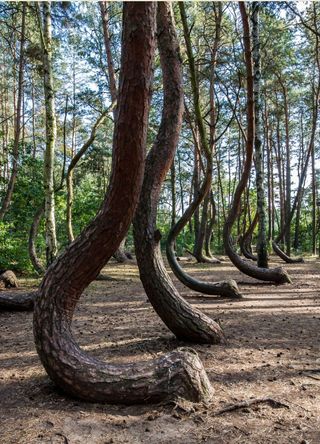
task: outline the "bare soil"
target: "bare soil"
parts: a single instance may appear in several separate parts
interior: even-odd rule
[[[237,280],[244,296],[242,301],[232,301],[198,294],[177,283],[178,288],[187,300],[221,323],[227,336],[227,343],[221,346],[193,345],[202,359],[215,391],[215,396],[210,405],[194,405],[184,402],[167,405],[116,406],[87,403],[70,398],[58,390],[50,381],[40,363],[34,348],[32,330],[32,313],[0,313],[0,443],[67,443],[162,444],[225,443],[275,443],[320,444],[320,357],[319,348],[320,312],[319,283],[320,266],[318,261],[310,259],[304,264],[284,265],[294,280],[292,285],[276,286],[258,282],[237,272],[228,261],[218,265],[183,264],[192,274],[211,281],[231,277]],[[106,281],[94,281],[86,291],[77,310],[73,326],[74,334],[83,348],[101,359],[120,362],[152,358],[158,354],[186,345],[176,339],[156,315],[148,301],[139,280],[137,266],[109,264],[103,273],[114,279]],[[217,411],[229,405],[261,397],[269,397],[285,405],[278,407],[264,402],[216,415]],[[20,283],[28,288],[37,285],[36,281],[28,279]]]

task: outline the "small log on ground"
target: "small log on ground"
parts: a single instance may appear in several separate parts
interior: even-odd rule
[[[35,298],[36,298],[36,291],[27,292],[23,291],[9,291],[5,292],[0,292],[0,311],[29,311],[33,310]]]
[[[4,282],[5,288],[17,288],[19,287],[17,278],[14,272],[10,270],[7,270],[1,274],[0,275],[0,281]]]

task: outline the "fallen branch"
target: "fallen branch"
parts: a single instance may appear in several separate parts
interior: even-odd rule
[[[33,310],[34,302],[36,295],[36,291],[27,292],[25,291],[11,291],[13,290],[5,292],[0,291],[0,311],[29,311]]]
[[[313,379],[316,380],[320,381],[320,369],[307,369],[302,372],[302,375]],[[310,373],[312,374],[309,374]]]
[[[288,405],[268,397],[263,397],[265,398],[255,398],[245,401],[241,401],[241,402],[229,405],[215,412],[214,415],[215,416],[230,412],[247,407],[258,404],[262,403],[266,403],[270,405],[271,407],[276,408],[285,408],[289,409],[290,407]]]

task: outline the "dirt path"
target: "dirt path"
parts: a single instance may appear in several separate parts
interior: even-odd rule
[[[215,390],[215,397],[209,406],[184,404],[167,406],[159,405],[129,407],[89,404],[68,398],[51,383],[40,365],[33,345],[31,313],[0,313],[0,443],[51,443],[152,444],[235,443],[320,444],[320,372],[310,372],[320,368],[320,333],[319,262],[309,261],[305,264],[293,264],[286,267],[293,279],[293,284],[279,287],[260,283],[239,273],[228,263],[213,266],[185,265],[189,271],[204,279],[214,280],[231,277],[237,280],[245,297],[240,303],[196,294],[178,283],[178,287],[186,298],[222,324],[228,339],[227,345],[219,346],[194,346],[204,363]],[[147,359],[185,344],[177,341],[154,313],[146,298],[138,277],[137,268],[133,266],[122,266],[111,264],[103,272],[118,280],[95,281],[86,291],[74,320],[74,333],[82,346],[97,357],[124,362],[132,360]],[[228,405],[252,398],[270,397],[287,405],[277,409],[264,402],[215,417],[214,412]]]

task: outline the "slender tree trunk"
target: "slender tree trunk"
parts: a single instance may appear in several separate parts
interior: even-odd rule
[[[104,121],[109,110],[108,108],[99,116],[93,126],[89,137],[72,159],[69,165],[66,176],[67,190],[67,229],[69,242],[72,242],[74,240],[74,236],[72,224],[72,217],[73,195],[73,173],[76,166],[80,160],[84,155],[95,140],[97,131],[98,129]]]
[[[175,223],[176,219],[176,172],[174,159],[173,159],[170,171],[171,171],[170,177],[171,187],[171,204],[172,202],[171,209],[171,227],[173,227]]]
[[[101,14],[103,31],[107,62],[108,77],[110,93],[112,102],[115,103],[117,99],[117,87],[112,54],[108,20],[109,22],[108,11],[108,3],[105,1],[99,1],[99,3]]]
[[[27,3],[22,3],[22,20],[21,29],[20,46],[19,63],[18,86],[18,92],[15,116],[14,142],[13,145],[13,156],[11,173],[10,178],[4,199],[1,206],[0,211],[0,221],[3,219],[9,207],[13,194],[17,176],[18,170],[19,147],[21,130],[22,110],[23,97],[24,81],[24,56],[25,34],[26,5]]]
[[[299,193],[297,204],[295,223],[294,235],[293,246],[294,250],[298,250],[300,246],[300,217],[303,195],[304,193],[305,179],[302,184],[301,193]],[[304,158],[306,157],[304,154],[304,130],[303,119],[303,115],[301,112],[300,121],[300,139],[301,137],[299,156],[298,173],[299,181],[300,183],[303,168]]]
[[[251,259],[252,260],[257,261],[257,256],[253,255],[251,245],[253,233],[256,226],[258,222],[259,217],[258,212],[256,212],[255,216],[251,222],[248,229],[247,230],[239,240],[240,248],[242,253],[247,259]]]
[[[45,272],[45,268],[41,262],[37,254],[36,247],[36,240],[41,219],[44,213],[44,201],[43,204],[39,207],[34,216],[34,218],[30,229],[29,236],[28,244],[29,256],[33,266],[37,273],[41,275]]]
[[[193,200],[197,198],[199,192],[200,186],[200,152],[201,152],[199,140],[199,135],[197,127],[193,130],[194,148],[194,169],[192,182],[193,184]],[[200,224],[200,205],[194,210],[193,221],[194,244],[193,255],[196,257],[197,252],[196,251],[198,244],[199,246]]]
[[[72,210],[74,197],[73,186],[73,169],[68,172],[66,179],[67,187],[67,202],[66,215],[68,239],[70,243],[74,240],[73,226],[72,221]]]
[[[257,267],[268,268],[268,256],[266,234],[266,217],[265,202],[263,154],[261,136],[261,108],[260,85],[261,72],[260,69],[260,48],[259,25],[259,2],[252,2],[252,32],[253,52],[254,74],[255,127],[255,158],[256,178],[257,200],[258,225],[257,248]]]
[[[312,200],[312,254],[316,256],[316,233],[317,229],[316,224],[316,182],[315,161],[315,148],[313,144],[311,155],[311,178]]]
[[[55,105],[53,79],[52,64],[52,40],[51,17],[51,2],[42,2],[43,14],[43,26],[40,22],[40,31],[42,39],[43,59],[44,81],[45,108],[46,118],[46,147],[44,157],[44,178],[45,200],[45,214],[46,236],[46,261],[48,267],[54,260],[58,252],[56,233],[55,209],[54,174],[54,165],[56,134],[56,126]],[[39,19],[41,20],[40,6],[39,8]]]
[[[268,231],[267,240],[269,244],[272,238],[273,240],[274,230],[274,205],[273,182],[273,167],[272,144],[272,138],[270,128],[269,116],[267,102],[267,97],[265,97],[264,119],[266,148],[267,158],[267,167],[268,201]]]
[[[289,109],[287,95],[287,88],[283,86],[284,103],[285,117],[285,135],[286,157],[286,183],[285,206],[285,224],[286,228],[285,235],[286,250],[286,254],[290,257],[291,253],[291,223],[290,219],[291,205],[291,162],[290,157],[291,153],[290,146],[289,123]]]

